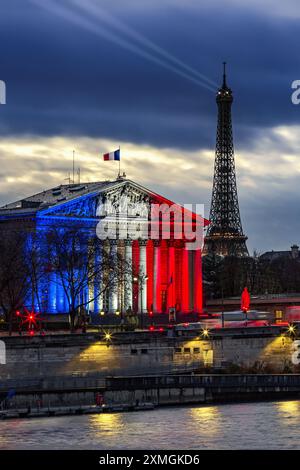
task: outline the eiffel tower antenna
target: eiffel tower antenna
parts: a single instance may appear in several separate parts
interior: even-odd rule
[[[206,234],[203,254],[214,254],[222,256],[249,256],[246,244],[247,237],[243,233],[240,215],[237,190],[235,168],[233,139],[232,132],[231,109],[233,98],[231,89],[227,86],[226,77],[226,61],[223,64],[223,83],[216,96],[216,100],[218,108],[218,116],[215,159],[214,174],[211,206],[209,219],[210,223]]]
[[[223,62],[223,84],[222,88],[225,88],[223,89],[227,88],[226,81],[226,62]]]

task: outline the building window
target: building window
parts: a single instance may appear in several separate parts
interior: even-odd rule
[[[276,310],[275,312],[275,316],[276,320],[281,320],[283,318],[283,314],[282,310]]]
[[[200,353],[200,348],[199,347],[195,347],[194,350],[194,354],[196,354]]]
[[[190,348],[186,348],[188,347],[184,348],[184,353],[190,353]]]
[[[138,350],[136,349],[131,349],[131,353],[132,355],[136,355],[138,352]]]
[[[203,358],[204,360],[204,366],[212,366],[213,364],[213,350],[208,350],[203,352],[204,356]]]
[[[141,349],[141,354],[148,354],[148,349]]]
[[[176,347],[175,349],[175,353],[181,353],[181,351],[182,351],[180,347]]]

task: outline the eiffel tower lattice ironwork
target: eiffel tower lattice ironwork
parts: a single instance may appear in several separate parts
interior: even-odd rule
[[[222,256],[248,256],[248,252],[246,244],[247,237],[243,233],[239,209],[235,170],[234,151],[232,131],[231,110],[231,106],[233,101],[232,90],[227,86],[226,79],[226,63],[224,63],[224,69],[223,82],[222,86],[217,93],[216,100],[218,108],[218,117],[213,188],[208,230],[205,239],[204,250],[204,254],[214,254]]]

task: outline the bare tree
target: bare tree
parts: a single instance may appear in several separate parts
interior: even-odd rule
[[[34,290],[34,278],[37,284],[42,272],[38,265],[39,261],[36,251],[36,244],[29,241],[29,236],[26,231],[14,230],[2,230],[0,241],[0,305],[9,327],[9,334],[12,334],[14,316],[15,312],[23,307],[25,302],[28,297],[33,295]]]
[[[80,319],[84,314],[86,307],[108,291],[111,292],[117,290],[119,285],[124,282],[124,274],[131,268],[126,264],[123,254],[115,250],[110,250],[107,242],[98,240],[97,236],[79,225],[78,226],[58,228],[56,227],[50,229],[47,235],[47,255],[51,262],[51,270],[55,274],[56,282],[61,285],[66,297],[69,309],[70,328],[73,332]],[[83,295],[87,291],[89,295]],[[97,288],[93,288],[96,284]]]

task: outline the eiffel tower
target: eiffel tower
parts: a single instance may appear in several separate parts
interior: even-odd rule
[[[232,90],[227,86],[226,79],[226,63],[224,62],[223,84],[217,93],[216,98],[218,109],[218,117],[215,160],[213,186],[211,206],[209,219],[210,221],[205,239],[203,254],[213,254],[223,256],[233,256],[242,257],[249,256],[246,244],[247,237],[243,233],[240,216],[238,200],[235,169],[231,114],[231,106],[233,101]]]

